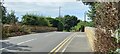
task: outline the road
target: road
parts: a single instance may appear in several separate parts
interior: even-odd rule
[[[2,47],[0,50],[4,52],[8,51],[11,52],[90,52],[89,44],[88,44],[85,33],[77,32],[45,32],[47,33],[42,33],[32,34],[20,36],[14,37],[10,37],[10,38],[6,40],[2,40],[2,44],[1,43],[0,45],[2,45]],[[77,45],[78,45],[80,46],[76,46]],[[79,44],[80,42],[80,45]]]

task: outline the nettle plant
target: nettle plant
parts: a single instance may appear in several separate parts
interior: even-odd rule
[[[113,36],[115,36],[117,44],[118,43],[120,42],[120,29],[119,29],[117,30],[116,30],[114,34],[116,34]]]
[[[119,43],[120,41],[120,29],[118,29],[114,32],[114,34],[112,30],[110,30],[112,34],[111,36],[115,38],[116,38],[116,42]]]
[[[113,31],[111,29],[112,35],[111,36],[115,38],[117,43],[115,44],[119,44],[120,42],[120,28],[118,29],[113,33]],[[114,53],[120,53],[120,48],[118,47]]]
[[[120,29],[119,29],[115,31],[114,36],[116,39],[117,44],[119,44],[120,40]],[[120,48],[117,48],[116,52],[120,53]]]

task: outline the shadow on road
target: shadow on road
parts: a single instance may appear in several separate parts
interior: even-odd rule
[[[0,42],[0,45],[2,45],[2,48],[6,48],[1,51],[5,52],[9,52],[9,50],[13,50],[16,51],[14,50],[21,51],[31,51],[28,49],[33,47],[21,45],[17,45],[9,42]]]

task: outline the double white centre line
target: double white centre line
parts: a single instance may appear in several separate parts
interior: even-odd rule
[[[65,39],[52,50],[51,49],[50,53],[47,54],[57,54],[55,53],[59,52],[59,49],[60,51],[62,47],[65,46],[65,48],[61,51],[64,52],[69,44],[75,36],[76,33],[75,33],[71,35]]]

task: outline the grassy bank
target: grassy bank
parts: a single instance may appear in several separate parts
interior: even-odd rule
[[[20,36],[22,35],[31,34],[33,32],[38,33],[42,32],[46,32],[57,31],[57,28],[53,27],[43,26],[36,26],[22,25],[3,25],[2,32],[2,36],[3,40],[5,38],[16,36]]]

